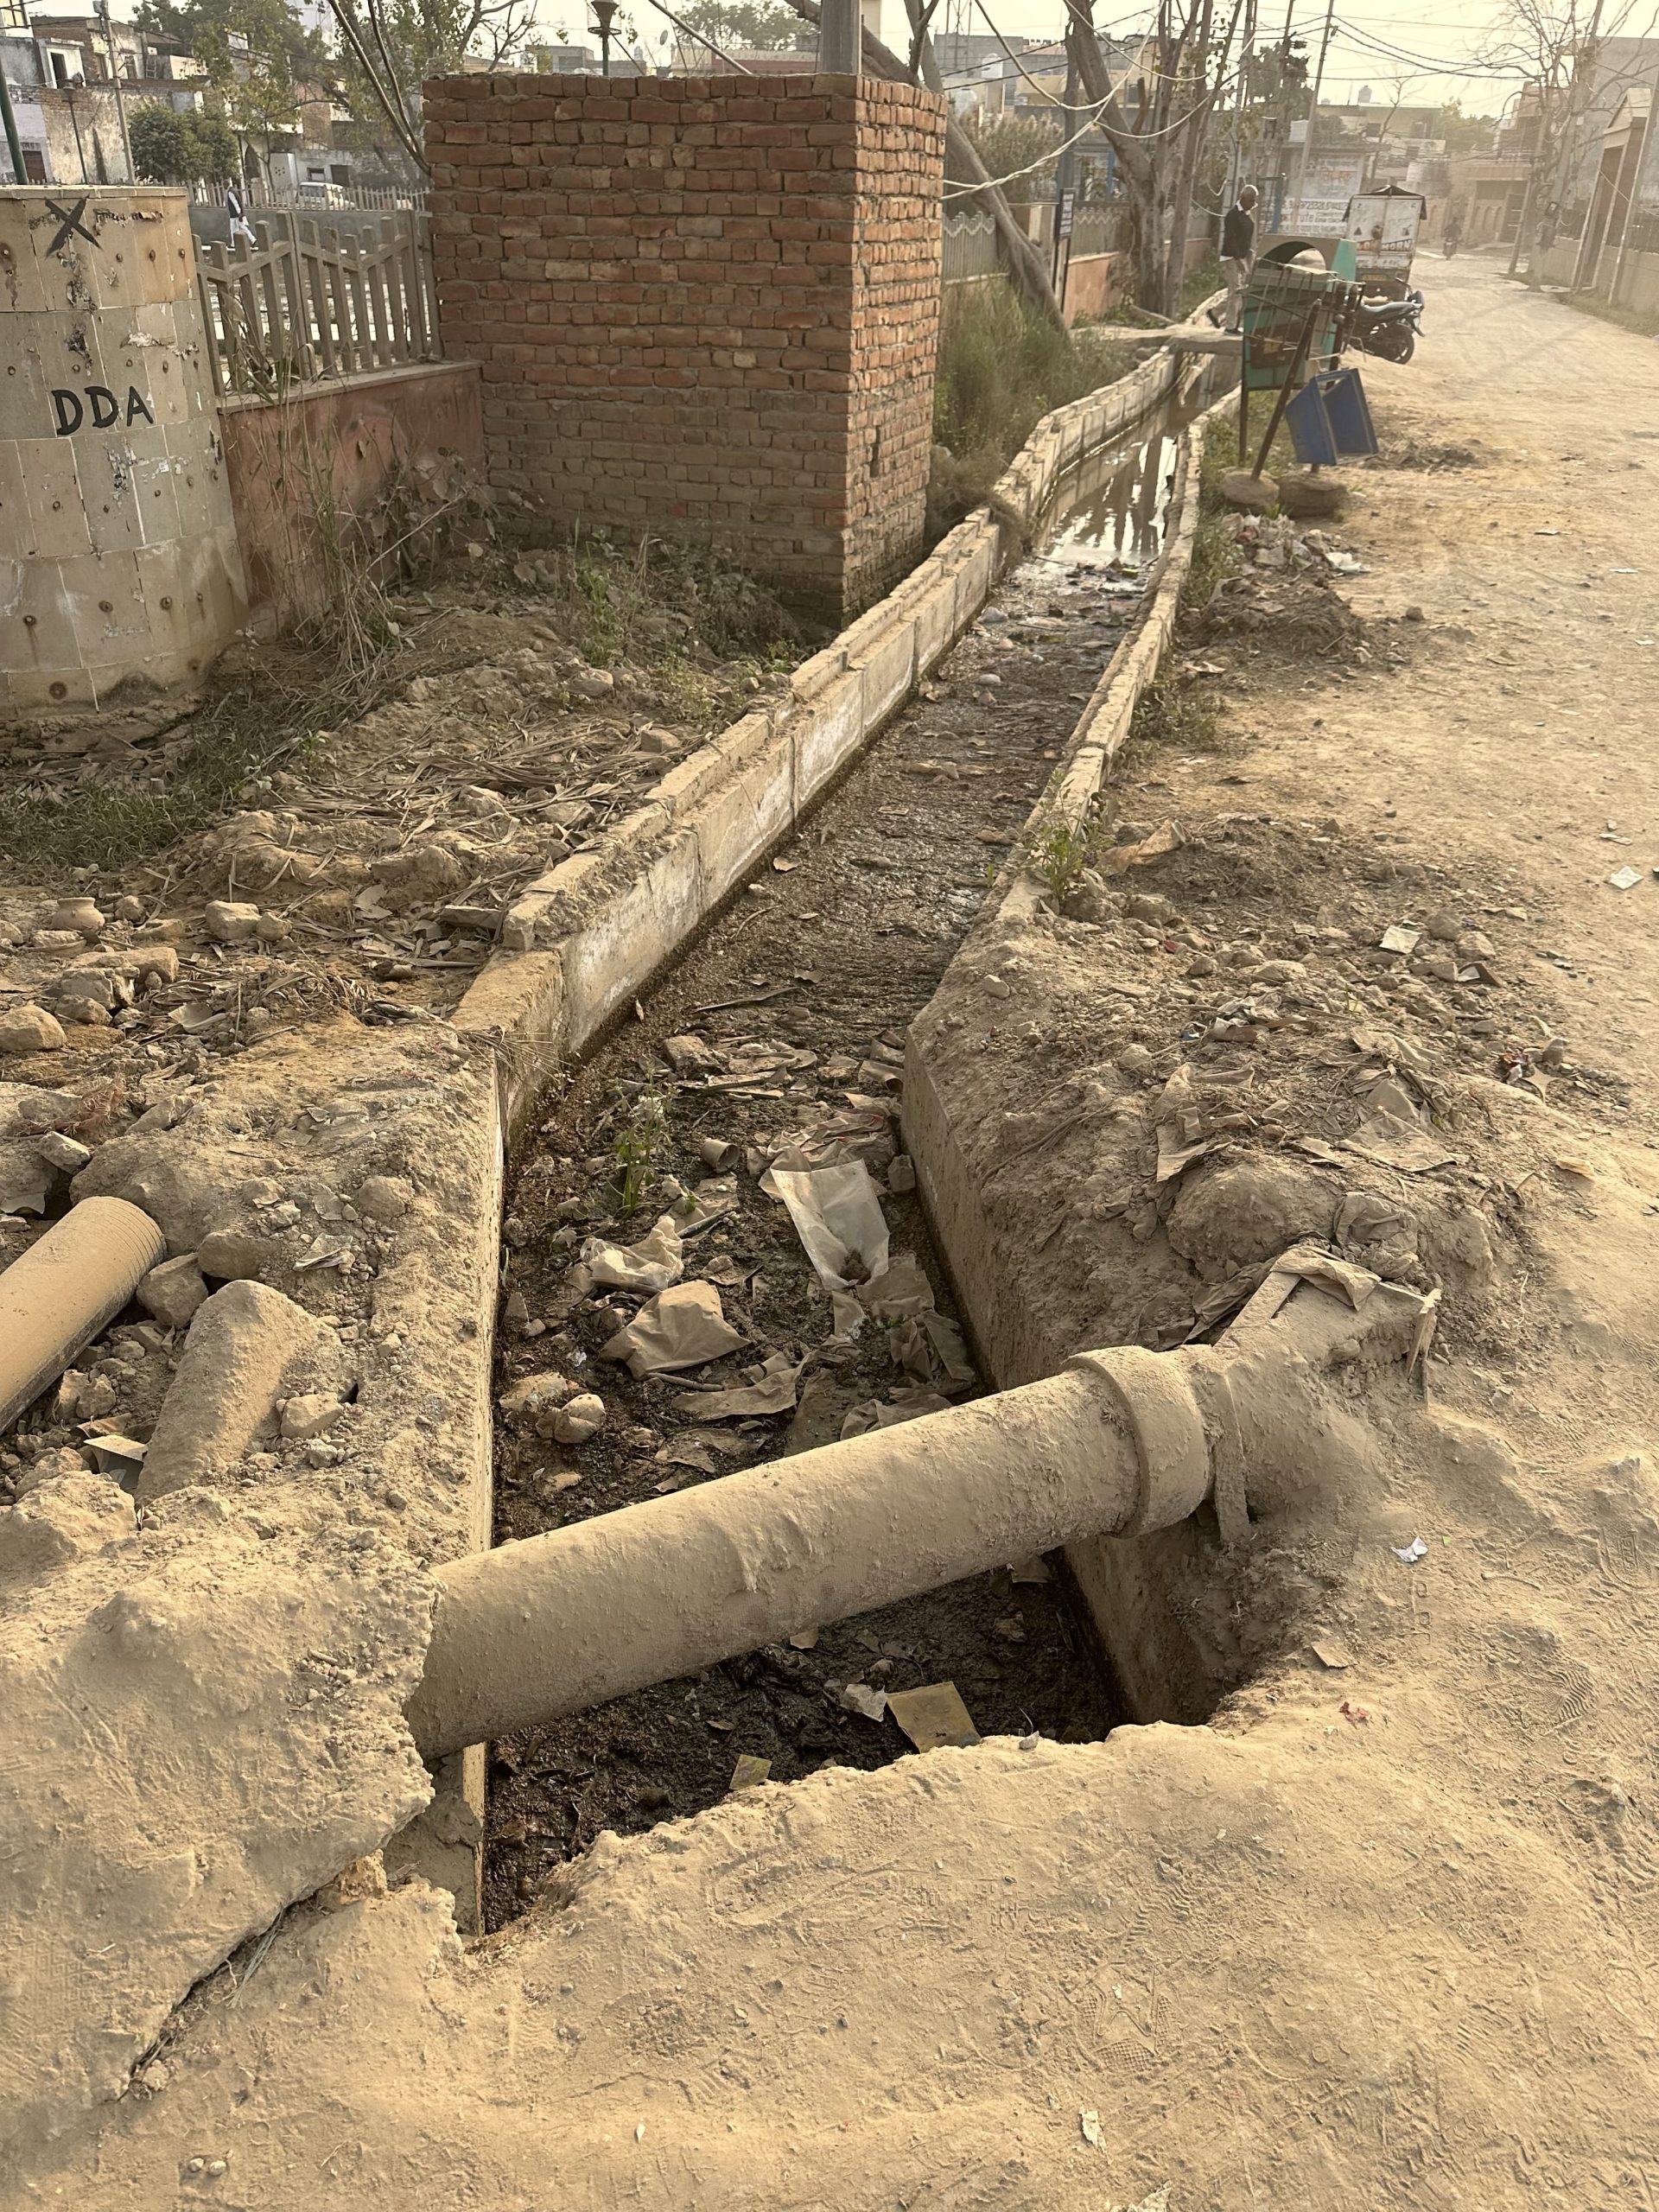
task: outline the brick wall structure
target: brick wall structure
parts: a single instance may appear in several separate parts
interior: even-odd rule
[[[918,557],[928,468],[939,305],[944,103],[917,88],[836,76],[600,79],[503,74],[435,79],[424,90],[432,227],[443,350],[480,361],[488,474],[566,523],[678,533],[726,550],[798,605],[838,623],[877,598]]]

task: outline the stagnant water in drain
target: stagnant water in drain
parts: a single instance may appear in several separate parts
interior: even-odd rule
[[[906,1026],[935,990],[1141,597],[1146,564],[1160,550],[1179,419],[1166,414],[1075,481],[1069,523],[1012,575],[934,677],[615,1038],[580,1070],[549,1113],[511,1185],[499,1389],[550,1368],[603,1395],[609,1420],[594,1440],[570,1449],[504,1422],[497,1448],[497,1541],[518,1539],[836,1438],[852,1409],[941,1382],[961,1397],[983,1388],[925,1370],[924,1347],[909,1344],[915,1375],[897,1367],[887,1329],[868,1322],[852,1342],[833,1338],[831,1311],[784,1207],[760,1191],[753,1170],[782,1138],[848,1132],[871,1162],[896,1254],[915,1254],[948,1320],[956,1312],[917,1201],[889,1168],[898,1137],[896,1066]],[[845,1622],[496,1744],[492,1753],[485,1904],[492,1928],[520,1912],[550,1872],[609,1828],[626,1833],[705,1808],[728,1792],[741,1759],[766,1761],[772,1781],[792,1781],[827,1764],[874,1768],[912,1748],[890,1715],[872,1720],[840,1702],[845,1685],[890,1691],[953,1681],[979,1732],[1096,1739],[1124,1717],[1060,1579],[1029,1561]],[[728,1144],[743,1154],[703,1198],[732,1208],[687,1242],[686,1273],[716,1283],[727,1318],[748,1341],[706,1378],[729,1383],[773,1352],[802,1364],[793,1414],[692,1425],[675,1404],[699,1372],[637,1381],[599,1350],[642,1300],[610,1293],[574,1301],[566,1281],[581,1238],[598,1231],[627,1243],[643,1236],[675,1192],[716,1179],[700,1147]],[[622,1211],[617,1178],[661,1116],[633,1211]],[[664,1039],[701,1039],[704,1066],[675,1072]]]

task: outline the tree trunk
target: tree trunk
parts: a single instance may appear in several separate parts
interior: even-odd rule
[[[1195,110],[1181,140],[1182,150],[1173,206],[1173,218],[1165,285],[1167,305],[1165,311],[1179,316],[1185,279],[1186,239],[1198,166],[1207,132],[1211,107],[1209,41],[1212,19],[1212,0],[1202,0],[1197,43],[1201,86]]]
[[[1098,111],[1099,126],[1116,153],[1129,203],[1130,255],[1135,303],[1160,314],[1166,313],[1163,221],[1166,204],[1164,177],[1164,141],[1138,137],[1130,128],[1114,92],[1093,24],[1092,0],[1066,0],[1070,15],[1065,40],[1087,102]]]

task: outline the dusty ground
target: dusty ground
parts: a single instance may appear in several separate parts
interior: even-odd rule
[[[145,1082],[188,1074],[333,1007],[380,1025],[454,1007],[491,953],[505,907],[526,884],[572,854],[592,849],[678,759],[776,686],[804,648],[798,628],[758,585],[654,543],[634,550],[604,541],[515,554],[480,541],[457,546],[432,580],[351,605],[352,633],[232,646],[198,706],[139,701],[109,711],[0,728],[0,1068],[29,1082],[120,1077],[136,1097]],[[13,1014],[31,1005],[54,1016],[49,1050],[31,1053],[5,1033]],[[91,902],[76,920],[60,909],[72,898]]]
[[[1235,1271],[1212,1198],[1180,1251],[1168,1220],[1243,1161],[1294,1166],[1300,1192],[1387,1194],[1417,1219],[1395,1264],[1444,1283],[1448,1319],[1424,1404],[1396,1393],[1257,1531],[1252,1559],[1321,1549],[1296,1607],[1281,1580],[1252,1680],[1206,1728],[1122,1728],[1105,1745],[995,1744],[740,1794],[696,1821],[594,1847],[540,1907],[464,1958],[421,1889],[290,1916],[250,1983],[216,1978],[168,2037],[161,2077],[12,2177],[20,2202],[442,2205],[565,2202],[699,2206],[1069,2205],[1215,2212],[1248,2207],[1641,2208],[1659,2202],[1653,2014],[1659,1959],[1651,1733],[1659,1608],[1651,1269],[1652,853],[1643,846],[1657,620],[1647,562],[1659,512],[1644,437],[1659,432],[1659,365],[1646,343],[1506,289],[1487,265],[1430,266],[1429,339],[1408,371],[1367,370],[1389,437],[1471,447],[1479,467],[1376,471],[1347,534],[1372,565],[1353,597],[1372,618],[1423,609],[1407,666],[1268,665],[1206,640],[1226,699],[1218,751],[1146,747],[1125,768],[1123,817],[1179,819],[1190,841],[1144,880],[1169,915],[1059,918],[963,982],[988,1002],[963,1099],[1029,1113],[1033,1057],[1065,1083],[1088,1060],[1143,1205],[1159,1101],[1179,1061],[1280,1099],[1274,1114],[1171,1100],[1183,1140],[1230,1143],[1172,1177],[1135,1250],[1155,1263],[1163,1310],[1126,1325],[1157,1340]],[[1103,1184],[1044,1268],[1024,1219],[997,1246],[1058,1353],[1116,1313],[1125,1212]],[[1378,920],[1426,924],[1444,906],[1491,941],[1493,982],[1461,982],[1370,946]],[[1456,1155],[1408,1176],[1350,1149],[1371,1064],[1403,1098],[1382,1117]],[[1109,1039],[1070,1006],[1113,977],[1147,985]],[[1478,1218],[1487,1249],[1452,1265],[1446,1227]],[[1562,1066],[1510,1063],[1529,1025]],[[1251,952],[1236,993],[1219,981],[1224,944]],[[1602,880],[1626,859],[1645,873],[1626,893]],[[1305,976],[1253,972],[1295,957]]]

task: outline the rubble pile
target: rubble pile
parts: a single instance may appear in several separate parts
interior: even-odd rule
[[[1242,560],[1237,569],[1222,577],[1196,618],[1195,636],[1207,642],[1228,639],[1258,644],[1278,657],[1298,658],[1339,656],[1363,666],[1378,657],[1363,624],[1334,588],[1333,578],[1363,575],[1363,563],[1320,530],[1301,528],[1285,516],[1238,516],[1231,529],[1230,542]]]

